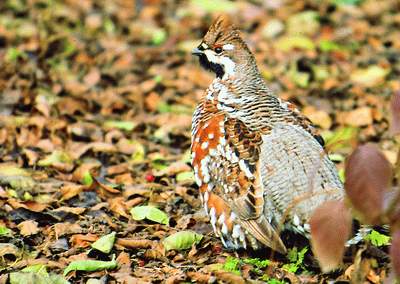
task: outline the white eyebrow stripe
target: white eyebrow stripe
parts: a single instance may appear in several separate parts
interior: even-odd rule
[[[203,42],[201,45],[202,48],[207,49],[208,49],[208,45]]]
[[[226,50],[233,50],[234,49],[234,45],[232,44],[225,44],[224,46],[223,44],[223,49]]]

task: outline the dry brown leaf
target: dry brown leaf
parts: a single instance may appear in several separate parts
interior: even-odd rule
[[[34,201],[20,202],[19,200],[13,199],[8,199],[8,203],[15,209],[19,208],[23,208],[36,212],[41,212],[45,210],[49,205],[44,203],[39,203]]]
[[[129,214],[127,213],[127,209],[125,201],[126,200],[122,197],[118,197],[114,198],[111,198],[106,201],[110,204],[109,205],[110,210],[117,214],[117,216],[122,216],[126,218],[129,218]]]
[[[374,224],[378,222],[383,208],[383,202],[384,194],[389,187],[392,175],[392,169],[390,164],[376,146],[370,144],[366,144],[357,148],[347,160],[345,172],[346,178],[345,189],[350,200],[355,209],[357,210],[368,223]]]
[[[332,120],[328,113],[322,110],[318,110],[314,107],[312,106],[308,106],[302,109],[303,114],[309,118],[312,122],[314,124],[321,127],[323,129],[329,129],[332,125]]]
[[[400,279],[400,229],[397,229],[392,235],[392,243],[390,249],[390,255],[391,257],[393,270],[394,270],[398,278],[399,277]]]
[[[151,248],[155,243],[154,241],[141,239],[134,239],[118,238],[116,242],[116,244],[120,245],[127,248]]]
[[[100,71],[96,68],[92,68],[89,72],[89,73],[84,76],[83,80],[87,87],[90,88],[96,85],[100,80],[101,76]]]
[[[24,221],[19,224],[18,225],[21,235],[26,236],[28,236],[36,234],[39,232],[38,223],[35,221],[31,220],[28,220]]]
[[[84,190],[84,186],[76,184],[67,184],[63,186],[62,186],[60,190],[62,197],[61,195],[62,200],[68,200],[76,196]]]
[[[86,208],[80,207],[72,207],[62,206],[52,210],[54,212],[64,212],[71,213],[77,215],[79,215],[86,211]]]
[[[120,193],[120,190],[112,188],[112,187],[105,184],[99,181],[99,179],[95,177],[93,177],[94,183],[94,185],[98,186],[102,189],[109,193],[115,194]]]
[[[240,284],[244,284],[246,283],[244,279],[240,276],[232,273],[231,272],[221,271],[214,271],[213,273],[216,277],[217,279],[222,281],[225,283]]]
[[[54,225],[54,229],[55,235],[57,239],[62,236],[70,234],[75,234],[82,233],[83,231],[83,230],[79,224],[75,223],[71,224],[72,223],[57,223]]]
[[[327,272],[337,268],[342,261],[345,243],[351,231],[351,214],[342,201],[328,201],[317,208],[314,212],[310,220],[311,232],[311,241],[313,253],[319,261],[322,271]]]
[[[79,248],[85,248],[89,246],[98,239],[98,236],[90,233],[85,235],[81,234],[73,234],[75,235],[71,236],[70,241],[74,247]]]
[[[373,119],[372,112],[370,107],[361,107],[351,111],[344,114],[343,113],[344,119],[344,123],[350,126],[358,127],[365,126],[369,125],[373,123]]]
[[[400,89],[393,94],[391,101],[391,117],[390,128],[392,135],[395,135],[400,134]]]
[[[187,272],[187,275],[191,280],[196,282],[197,283],[206,283],[215,282],[211,280],[214,278],[211,274],[207,274],[199,272],[189,272],[191,271]]]
[[[73,180],[77,182],[82,182],[86,173],[88,172],[92,174],[94,170],[95,169],[100,167],[101,165],[100,161],[94,160],[93,161],[87,162],[84,163],[74,170],[73,175]]]

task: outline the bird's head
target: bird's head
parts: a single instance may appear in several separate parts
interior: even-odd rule
[[[226,16],[220,16],[213,22],[203,39],[201,43],[197,48],[193,49],[192,54],[198,56],[200,63],[205,69],[213,71],[219,79],[237,75],[240,72],[250,63],[255,65],[254,58],[246,44],[240,36],[238,31]]]

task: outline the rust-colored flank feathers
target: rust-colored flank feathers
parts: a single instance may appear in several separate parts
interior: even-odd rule
[[[290,230],[308,237],[309,231],[308,220],[313,210],[327,200],[343,198],[343,188],[334,165],[327,156],[323,147],[323,140],[309,120],[305,117],[291,104],[281,100],[270,91],[259,72],[253,55],[228,17],[222,15],[214,21],[198,47],[193,52],[199,59],[202,66],[216,73],[216,77],[207,90],[195,111],[192,124],[192,163],[203,206],[210,218],[210,222],[216,234],[226,247],[236,249],[249,247],[256,249],[262,246],[266,246],[282,253],[286,252],[286,247],[280,237],[281,230]]]

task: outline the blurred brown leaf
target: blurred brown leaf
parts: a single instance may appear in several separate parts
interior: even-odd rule
[[[392,117],[390,125],[390,129],[392,134],[395,135],[400,134],[400,89],[393,94],[391,101],[391,115]]]
[[[310,220],[311,232],[311,239],[312,249],[314,254],[318,260],[323,272],[327,272],[337,268],[340,263],[341,263],[345,247],[344,246],[351,230],[351,214],[342,201],[328,201],[317,208],[314,212]]]
[[[38,224],[36,221],[30,220],[26,220],[28,221],[24,221],[17,225],[20,230],[21,235],[26,236],[28,236],[36,234],[39,232]]]
[[[357,210],[368,223],[374,224],[379,222],[380,215],[382,214],[384,193],[388,189],[392,175],[392,169],[390,164],[377,147],[371,144],[366,144],[357,148],[348,159],[346,165],[345,174],[346,176],[345,189],[350,200],[355,209]]]
[[[393,233],[392,238],[392,242],[390,250],[390,254],[392,262],[392,266],[395,272],[400,279],[400,230],[398,227],[397,230]]]
[[[76,184],[67,184],[63,186],[60,191],[61,191],[62,199],[64,200],[68,200],[74,197],[84,190],[84,186]]]

